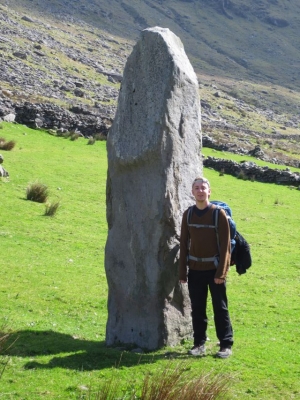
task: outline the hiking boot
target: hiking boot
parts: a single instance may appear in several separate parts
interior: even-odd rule
[[[220,348],[220,350],[216,353],[216,357],[225,359],[226,358],[230,357],[232,355],[232,351],[231,348]]]
[[[204,356],[206,351],[205,346],[206,345],[200,345],[196,346],[192,346],[194,347],[192,349],[188,351],[188,355],[189,354],[193,356]]]

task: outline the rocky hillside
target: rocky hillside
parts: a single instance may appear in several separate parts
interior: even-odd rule
[[[141,29],[156,25],[169,28],[181,38],[194,66],[199,73],[215,74],[219,76],[278,84],[292,89],[299,88],[300,69],[299,65],[300,49],[300,38],[298,33],[300,9],[299,0],[252,0],[251,4],[246,0],[91,0],[54,1],[38,0],[6,0],[7,8],[21,11],[38,18],[50,17],[65,24],[75,24],[83,20],[92,30],[101,28],[104,32],[135,41]]]
[[[14,108],[16,103],[48,103],[72,111],[85,109],[94,119],[101,118],[94,126],[103,126],[103,119],[113,119],[124,64],[141,29],[156,25],[168,27],[180,37],[199,78],[202,102],[204,134],[215,140],[215,145],[243,151],[253,150],[258,144],[268,158],[294,160],[294,165],[300,162],[299,132],[300,40],[298,33],[300,4],[295,0],[280,2],[276,0],[253,0],[250,7],[246,0],[156,0],[123,1],[79,0],[66,1],[24,0],[6,0],[0,7],[0,116]],[[39,108],[32,118],[32,122],[41,113]]]

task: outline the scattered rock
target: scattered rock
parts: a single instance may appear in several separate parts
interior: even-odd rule
[[[3,119],[4,121],[9,122],[14,122],[16,117],[16,115],[11,113],[6,115],[3,117]]]
[[[26,60],[27,58],[27,54],[23,52],[17,51],[15,52],[13,52],[13,54],[14,56],[23,60]]]
[[[28,22],[33,23],[35,22],[33,19],[27,16],[23,16],[21,19]]]
[[[289,22],[283,19],[277,18],[270,16],[269,16],[265,18],[265,22],[266,22],[274,26],[282,28],[285,27],[289,26]]]
[[[254,149],[249,151],[248,153],[249,155],[254,157],[263,159],[264,157],[264,153],[260,146],[258,144]]]

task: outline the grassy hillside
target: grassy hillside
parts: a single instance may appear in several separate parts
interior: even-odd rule
[[[17,340],[7,351],[1,361],[7,363],[1,382],[1,395],[7,399],[95,399],[97,390],[112,373],[112,368],[117,366],[116,375],[120,380],[119,389],[123,399],[130,399],[134,388],[138,389],[146,372],[154,373],[167,365],[170,355],[178,363],[188,361],[192,372],[199,374],[208,371],[225,373],[230,381],[229,399],[297,399],[300,395],[298,338],[300,333],[298,321],[299,273],[299,217],[295,211],[300,192],[286,187],[239,180],[230,176],[221,176],[213,170],[204,170],[213,187],[212,198],[226,201],[231,205],[238,228],[251,243],[253,265],[246,275],[238,276],[233,268],[230,272],[228,281],[229,303],[235,335],[234,356],[227,360],[216,360],[213,356],[217,348],[211,308],[209,308],[209,329],[208,356],[200,360],[187,358],[186,353],[192,342],[188,339],[178,346],[140,355],[125,351],[105,347],[105,336],[107,287],[103,262],[107,229],[105,217],[106,152],[104,141],[89,147],[85,138],[74,141],[56,137],[21,126],[5,124],[0,136],[18,143],[11,152],[3,152],[4,166],[10,173],[10,180],[0,180],[1,202],[0,234],[1,238],[1,268],[0,297],[3,332],[13,330],[11,340]],[[49,186],[51,199],[60,199],[61,207],[54,218],[43,216],[45,205],[24,200],[27,183],[37,180]]]

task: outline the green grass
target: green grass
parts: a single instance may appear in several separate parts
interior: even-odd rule
[[[209,305],[208,356],[202,359],[189,359],[186,353],[192,342],[188,340],[174,348],[166,348],[140,355],[118,349],[105,348],[105,338],[107,286],[104,269],[104,249],[107,232],[105,213],[106,163],[106,142],[99,141],[88,147],[86,138],[72,141],[13,124],[4,124],[0,135],[16,142],[15,149],[6,153],[4,166],[10,174],[10,180],[0,180],[1,200],[0,234],[1,240],[1,269],[0,298],[2,321],[1,325],[14,331],[10,339],[17,342],[8,350],[2,362],[9,361],[2,377],[0,399],[70,399],[91,398],[114,371],[120,382],[120,393],[128,398],[134,387],[140,387],[146,373],[154,374],[166,365],[171,356],[178,362],[189,362],[193,373],[226,373],[230,380],[230,399],[295,399],[300,397],[299,368],[300,361],[299,344],[299,266],[299,216],[297,210],[300,192],[283,186],[243,181],[205,168],[205,174],[212,183],[212,199],[219,199],[229,203],[239,230],[251,244],[253,265],[246,275],[238,276],[233,267],[229,274],[228,285],[229,304],[235,335],[234,356],[227,360],[219,360],[212,357],[217,349],[211,309]],[[25,200],[27,183],[39,180],[49,188],[49,201],[60,201],[60,209],[53,218],[44,218],[45,205]]]

